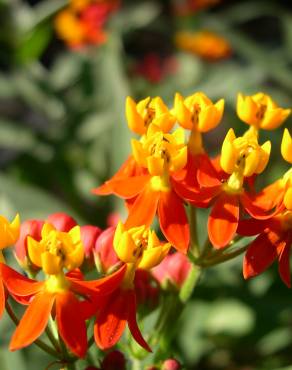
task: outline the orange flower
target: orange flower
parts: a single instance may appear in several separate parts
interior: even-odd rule
[[[133,155],[139,167],[149,170],[143,175],[132,176],[127,176],[129,172],[124,170],[105,183],[107,193],[112,193],[126,199],[132,199],[126,224],[128,228],[138,225],[150,225],[157,211],[162,232],[170,243],[176,248],[184,253],[187,251],[189,243],[189,227],[182,199],[179,197],[174,189],[174,184],[176,180],[174,176],[176,172],[181,170],[186,164],[187,158],[187,148],[184,144],[184,137],[183,130],[179,129],[171,134],[166,134],[162,131],[155,124],[150,124],[146,135],[143,136],[140,141],[132,140]],[[103,187],[94,190],[95,193],[101,195],[106,194]]]
[[[243,261],[243,274],[245,279],[259,275],[264,271],[276,260],[278,260],[279,272],[282,281],[289,287],[291,287],[290,268],[290,252],[292,241],[291,230],[292,232],[292,211],[288,209],[285,209],[275,216],[268,220],[256,220],[254,219],[244,220],[239,223],[238,232],[240,235],[247,236],[251,236],[259,234],[250,244]]]
[[[224,38],[212,32],[208,31],[199,31],[195,32],[185,31],[177,32],[175,38],[175,43],[178,48],[185,51],[189,52],[209,61],[216,61],[222,59],[228,58],[231,54],[232,50],[230,45],[228,41]]]
[[[228,133],[222,146],[222,151],[220,161],[225,173],[222,177],[222,171],[217,171],[210,161],[202,158],[198,172],[198,182],[205,187],[200,190],[195,191],[187,187],[181,187],[177,188],[179,195],[194,205],[201,207],[207,207],[213,200],[214,204],[208,220],[208,232],[209,238],[215,248],[224,248],[234,237],[238,226],[240,211],[240,207],[250,215],[255,218],[263,219],[271,217],[274,213],[268,213],[266,209],[260,207],[244,188],[244,184],[247,178],[263,171],[268,162],[270,150],[270,143],[267,142],[261,146],[258,144],[256,132],[248,130],[242,137],[236,138],[232,129]]]
[[[129,228],[119,222],[114,238],[114,247],[117,254],[122,262],[126,263],[127,269],[122,282],[118,288],[98,304],[99,309],[97,315],[94,330],[95,341],[100,348],[105,350],[110,348],[118,342],[124,331],[126,324],[128,324],[131,333],[134,339],[145,349],[151,352],[150,347],[144,339],[140,331],[136,321],[136,297],[134,284],[136,271],[139,268],[148,270],[160,263],[170,249],[170,243],[161,244],[155,233],[149,230],[145,225]]]
[[[83,281],[80,273],[75,270],[83,263],[84,251],[81,241],[80,226],[75,226],[66,233],[56,230],[52,224],[45,223],[42,229],[40,241],[38,241],[29,236],[27,240],[27,246],[29,258],[35,266],[42,268],[47,277],[45,281],[38,281],[29,279],[1,263],[1,274],[5,285],[11,295],[20,303],[29,305],[18,325],[11,340],[10,349],[15,350],[28,346],[32,343],[42,334],[46,327],[52,311],[54,312],[60,335],[68,347],[76,356],[84,357],[87,350],[86,320],[92,315],[93,310],[91,300],[110,293],[117,288],[123,279],[126,267],[122,267],[114,274],[100,280],[87,282]],[[64,273],[65,268],[69,273]]]

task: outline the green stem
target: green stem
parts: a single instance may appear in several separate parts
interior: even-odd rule
[[[197,221],[197,217],[196,208],[190,205],[189,216],[190,231],[191,237],[191,243],[190,250],[192,254],[196,257],[198,257],[200,252],[200,249],[198,239]]]
[[[60,353],[59,353],[42,341],[38,339],[34,341],[34,344],[44,351],[50,355],[54,357],[62,360],[63,358],[62,354]],[[16,326],[19,324],[19,320],[15,314],[10,304],[9,304],[7,300],[5,305],[6,309],[6,310],[9,316]]]
[[[249,246],[251,244],[248,244],[230,253],[226,254],[222,254],[217,257],[207,260],[201,263],[201,266],[204,267],[208,267],[220,264],[224,262],[232,259],[245,252]]]
[[[45,331],[47,335],[48,338],[56,350],[57,352],[61,352],[61,350],[59,344],[52,331],[50,327],[48,325]]]

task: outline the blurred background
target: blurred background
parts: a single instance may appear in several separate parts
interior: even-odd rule
[[[113,174],[129,154],[131,134],[125,121],[124,106],[126,96],[131,95],[136,101],[148,96],[161,96],[171,108],[176,91],[185,96],[203,90],[214,102],[223,97],[227,104],[222,124],[205,138],[205,143],[212,153],[218,153],[228,128],[234,127],[239,135],[247,127],[236,118],[235,107],[237,93],[252,94],[262,90],[271,95],[280,106],[292,108],[292,2],[288,0],[111,0],[106,1],[74,0],[0,0],[0,213],[10,217],[19,211],[22,220],[30,218],[46,218],[51,212],[66,211],[83,224],[94,224],[104,228],[113,222],[115,212],[123,213],[122,202],[112,197],[97,197],[91,194],[91,190]],[[275,267],[252,281],[244,282],[241,271],[242,255],[235,260],[206,272],[191,302],[183,313],[171,352],[184,363],[186,369],[207,369],[250,370],[257,369],[292,370],[292,293],[281,283]],[[6,317],[1,323],[0,370],[22,370],[43,369],[48,361],[35,348],[11,354],[6,349],[12,326]],[[287,166],[280,156],[279,146],[283,128],[275,132],[262,133],[262,141],[267,138],[273,141],[272,159],[265,173],[264,182],[269,183],[283,174]],[[200,230],[206,231],[206,214],[202,212],[202,224]],[[291,127],[292,119],[288,118],[286,127]]]

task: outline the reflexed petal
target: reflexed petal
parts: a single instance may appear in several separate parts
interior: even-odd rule
[[[136,303],[136,299],[135,292],[131,290],[127,292],[127,298],[129,307],[128,310],[128,322],[129,328],[133,337],[136,341],[138,343],[148,352],[152,352],[151,348],[149,346],[143,337],[137,324],[136,317],[136,310],[137,312]]]
[[[4,312],[5,308],[5,291],[2,279],[0,279],[0,318],[1,318]]]
[[[118,342],[122,335],[124,331],[128,319],[129,309],[129,304],[128,297],[122,290],[118,290],[111,295],[98,313],[96,321],[94,327],[94,335],[97,346],[103,350],[106,350],[112,347]]]
[[[146,186],[136,199],[133,205],[131,206],[128,217],[125,223],[125,228],[128,229],[138,226],[143,225],[149,226],[151,224],[156,213],[158,201],[159,200],[160,192],[152,190],[150,186]]]
[[[83,313],[81,310],[81,306],[79,301],[74,295],[74,294],[69,291],[65,293],[59,293],[56,297],[56,318],[58,326],[58,330],[61,336],[65,343],[74,354],[79,357],[85,357],[87,350],[87,332],[86,325]]]
[[[218,174],[211,161],[208,155],[204,154],[198,156],[199,162],[199,164],[197,174],[197,179],[199,183],[202,187],[206,187],[221,186],[221,182],[219,178]]]
[[[279,240],[279,236],[274,232],[267,232],[259,235],[250,245],[248,249],[244,258],[243,265],[243,275],[245,279],[258,275],[267,269],[274,261],[277,257],[277,249],[276,244]]]
[[[111,193],[123,198],[131,198],[135,196],[140,193],[149,181],[150,178],[149,175],[140,175],[142,176],[137,176],[133,177],[114,180],[111,181]]]
[[[126,271],[126,263],[117,271],[110,275],[100,279],[93,281],[79,281],[75,279],[70,280],[71,286],[71,290],[81,295],[93,294],[96,296],[108,295],[110,294],[119,287],[122,281]]]
[[[6,265],[0,263],[0,272],[4,282],[9,292],[15,295],[20,296],[30,296],[35,294],[40,291],[44,284],[44,282],[39,282],[35,280],[30,279],[22,275],[16,271],[12,269]]]
[[[35,341],[44,331],[47,325],[55,299],[55,295],[44,291],[36,295],[26,310],[15,331],[12,337],[9,348],[12,351],[25,347],[29,345]]]
[[[178,250],[183,253],[187,252],[189,246],[190,236],[189,227],[187,218],[183,204],[183,202],[173,190],[166,192],[161,192],[161,193],[158,205],[158,215],[161,229],[163,233],[169,242]]]
[[[237,229],[239,217],[239,201],[237,195],[229,195],[224,193],[219,196],[214,205],[209,217],[208,222],[208,230],[209,238],[211,242],[215,248],[222,248],[226,246],[234,237]]]
[[[244,193],[240,195],[240,200],[243,207],[248,214],[254,218],[261,219],[268,219],[274,216],[282,210],[280,207],[269,213],[264,209],[260,207],[255,203],[254,203],[252,198],[245,191]]]
[[[290,266],[290,249],[291,241],[283,240],[277,247],[279,258],[278,262],[279,264],[279,273],[282,280],[290,289],[291,285]]]
[[[245,236],[251,236],[259,234],[263,232],[265,228],[267,228],[270,224],[270,220],[260,220],[252,218],[250,219],[246,219],[239,221],[238,227],[236,232],[240,235]]]

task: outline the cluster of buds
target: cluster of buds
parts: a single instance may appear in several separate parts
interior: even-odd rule
[[[208,155],[203,144],[203,134],[216,128],[222,119],[224,108],[223,98],[214,103],[201,91],[185,98],[176,93],[173,106],[170,110],[160,97],[147,98],[137,103],[129,97],[126,102],[126,115],[129,128],[141,137],[132,140],[132,154],[112,178],[93,191],[99,195],[113,194],[125,200],[128,213],[126,219],[105,230],[93,225],[79,226],[73,218],[63,213],[52,214],[45,220],[28,220],[20,224],[19,215],[10,223],[5,217],[0,216],[1,250],[14,244],[14,254],[20,266],[30,278],[16,271],[7,265],[1,251],[0,276],[0,316],[5,310],[16,319],[8,300],[13,300],[27,307],[11,339],[10,349],[15,350],[40,342],[39,338],[46,330],[53,345],[52,353],[64,361],[85,357],[88,349],[89,320],[94,320],[93,337],[96,344],[101,350],[107,351],[119,342],[127,325],[134,340],[147,351],[152,350],[139,329],[137,321],[137,306],[148,304],[152,309],[157,305],[160,289],[170,289],[175,295],[181,289],[193,269],[192,263],[206,267],[233,257],[239,252],[230,252],[239,237],[255,235],[255,239],[246,247],[243,268],[244,277],[248,278],[263,272],[274,260],[278,260],[280,277],[290,287],[289,257],[292,238],[292,169],[288,170],[279,180],[257,192],[255,186],[256,177],[264,171],[269,161],[271,142],[259,143],[260,129],[271,130],[280,126],[289,115],[290,110],[278,107],[269,96],[259,93],[252,96],[238,95],[237,113],[240,119],[249,125],[245,133],[237,138],[233,129],[228,130],[219,156],[213,158]],[[208,238],[204,248],[200,248],[196,232],[194,213],[197,208],[211,208],[207,226]],[[282,157],[292,164],[292,137],[285,128],[281,148]],[[124,359],[119,355],[107,355],[100,365],[99,369],[108,370],[114,362],[113,358],[124,366]],[[156,217],[165,240],[160,240],[151,225]],[[161,369],[180,369],[176,360],[166,360]],[[87,280],[85,275],[88,270],[95,271],[95,280]],[[50,328],[53,324],[58,333],[56,338]],[[185,130],[189,130],[188,141],[185,140]],[[64,343],[70,352],[62,350]]]
[[[117,9],[119,5],[119,0],[70,0],[70,4],[55,17],[55,28],[58,35],[70,48],[78,49],[90,45],[99,45],[104,43],[108,37],[104,27],[111,13]]]

